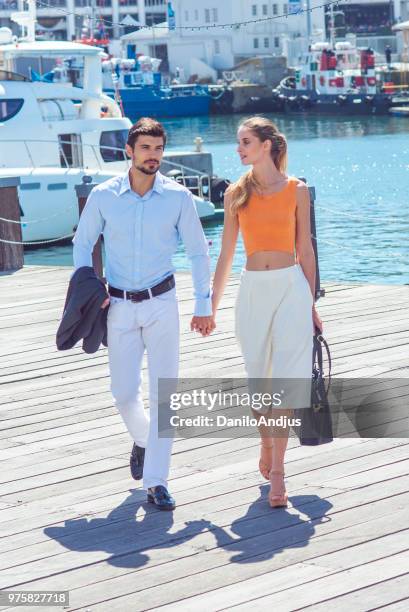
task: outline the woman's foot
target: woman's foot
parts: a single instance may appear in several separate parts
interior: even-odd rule
[[[268,442],[261,440],[260,448],[259,471],[263,477],[267,480],[269,480],[269,474],[272,467],[272,453],[273,445],[272,441]]]
[[[270,485],[270,489],[268,497],[269,503],[271,507],[287,507],[287,503],[288,497],[285,489],[284,478],[284,472],[282,471],[272,469],[269,474]]]

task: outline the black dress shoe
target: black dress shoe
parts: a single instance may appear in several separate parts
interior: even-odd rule
[[[170,495],[166,488],[162,485],[158,485],[154,487],[148,488],[147,498],[148,502],[153,503],[161,510],[171,510],[175,509],[176,505],[174,498]]]
[[[133,479],[138,480],[142,479],[143,475],[143,471],[145,452],[145,448],[137,446],[135,442],[131,451],[130,462],[130,466],[131,474]]]

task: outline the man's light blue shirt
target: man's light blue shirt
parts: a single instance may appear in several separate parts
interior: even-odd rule
[[[84,266],[92,266],[92,250],[100,234],[104,235],[105,257],[105,276],[109,284],[123,290],[140,290],[154,286],[175,271],[171,260],[181,238],[188,256],[191,261],[195,301],[194,315],[207,316],[212,314],[210,291],[210,261],[208,247],[192,194],[183,186],[158,172],[151,190],[141,196],[131,189],[128,173],[108,180],[93,188],[81,215],[73,241],[74,269]]]

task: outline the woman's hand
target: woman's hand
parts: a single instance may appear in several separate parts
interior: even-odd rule
[[[191,330],[199,332],[203,336],[208,336],[216,327],[213,315],[208,316],[193,316],[191,323]]]
[[[319,331],[321,334],[323,331],[323,324],[321,319],[315,307],[315,305],[313,305],[312,312],[314,328],[314,334],[317,327]]]

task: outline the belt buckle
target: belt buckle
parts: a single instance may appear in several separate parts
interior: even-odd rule
[[[145,294],[146,290],[142,290],[141,292],[129,292],[131,302],[136,303],[138,303],[144,300],[149,298],[149,293],[146,297]]]

